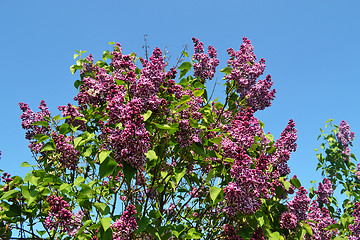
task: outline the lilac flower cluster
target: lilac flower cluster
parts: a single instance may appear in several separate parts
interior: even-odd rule
[[[40,126],[31,124],[41,121],[45,121],[47,120],[43,117],[50,117],[50,113],[46,104],[44,100],[42,100],[39,106],[40,112],[35,113],[29,108],[28,104],[20,102],[19,104],[20,108],[23,112],[20,118],[21,118],[22,122],[21,124],[23,129],[27,130],[25,137],[26,139],[30,140],[29,148],[35,153],[39,153],[43,145],[43,143],[36,143],[37,141],[32,140],[35,135],[39,134],[43,134],[48,135],[49,133],[49,127]]]
[[[355,171],[355,175],[360,181],[360,163],[358,163],[357,166],[356,173]]]
[[[276,149],[275,153],[271,156],[272,160],[271,161],[273,165],[274,170],[271,174],[272,179],[277,179],[281,176],[285,176],[289,174],[290,172],[290,168],[289,168],[287,163],[290,158],[291,152],[297,151],[296,150],[297,146],[296,142],[297,138],[297,130],[295,129],[295,125],[294,120],[290,119],[287,126],[281,134],[280,138],[277,141],[275,145]]]
[[[112,88],[116,87],[113,75],[108,75],[106,70],[97,66],[93,66],[89,69],[94,75],[85,77],[82,79],[83,83],[80,87],[78,95],[73,99],[77,101],[81,109],[86,109],[88,104],[95,106],[99,106],[105,104],[107,96],[111,92]]]
[[[66,122],[70,125],[74,126],[75,127],[79,126],[79,130],[84,131],[85,131],[86,127],[85,122],[76,118],[76,117],[80,117],[83,118],[84,116],[84,115],[80,113],[78,109],[74,106],[72,106],[69,102],[67,106],[59,106],[58,108],[61,112],[62,110],[62,115],[65,117],[70,116],[70,118],[66,119]]]
[[[113,74],[114,78],[123,81],[127,83],[134,83],[136,82],[136,78],[134,70],[136,69],[134,62],[136,56],[132,55],[124,55],[122,52],[121,44],[120,43],[116,43],[114,47],[114,51],[112,53],[113,58],[112,61],[111,66],[113,66],[115,70],[114,69]]]
[[[254,142],[254,137],[256,136],[260,138],[264,138],[264,134],[259,122],[253,115],[254,111],[250,108],[241,109],[234,118],[229,127],[230,135],[229,135],[232,140],[236,145],[246,149],[251,147]],[[229,149],[224,148],[223,150],[229,152]],[[232,144],[227,143],[227,145],[232,145],[232,148],[234,148]]]
[[[232,225],[226,224],[223,227],[223,234],[225,238],[225,239],[230,240],[240,240],[242,239],[238,236],[236,231]]]
[[[308,193],[306,189],[302,186],[301,186],[296,193],[296,194],[292,201],[290,201],[287,205],[288,208],[290,213],[293,213],[296,217],[297,221],[305,221],[307,218],[307,211],[308,211],[311,200],[307,195]]]
[[[350,156],[350,150],[349,145],[352,146],[352,142],[351,142],[354,138],[355,137],[355,133],[354,132],[350,132],[350,127],[347,123],[346,121],[342,120],[341,124],[340,122],[339,130],[337,134],[337,139],[340,144],[344,147],[343,151],[344,152],[342,153],[349,157],[344,157],[344,160],[347,161]]]
[[[319,240],[330,240],[332,236],[332,231],[330,230],[326,230],[324,229],[330,225],[334,224],[337,222],[335,220],[331,218],[329,211],[324,207],[323,208],[319,208],[318,202],[314,201],[313,201],[309,209],[308,218],[307,216],[308,223],[310,226],[313,232],[313,236],[309,236],[309,235],[304,236],[304,239]]]
[[[73,217],[70,222],[68,233],[70,236],[75,237],[82,225],[82,220],[84,216],[84,212],[81,210],[79,210]]]
[[[295,229],[297,225],[297,219],[296,215],[292,212],[284,212],[281,216],[280,222],[281,228],[288,229]]]
[[[187,103],[189,106],[188,108],[184,109],[174,115],[176,116],[170,120],[174,123],[179,122],[179,129],[176,133],[177,141],[181,147],[185,147],[189,146],[194,143],[201,143],[202,139],[201,136],[202,130],[192,127],[189,119],[191,118],[198,121],[203,117],[202,112],[201,114],[200,109],[203,103],[202,97],[195,97],[190,89],[186,89],[188,90],[178,91],[175,95],[179,94],[176,98],[181,99],[182,96],[187,95],[191,98]]]
[[[354,211],[352,215],[353,215],[354,219],[354,224],[349,225],[349,229],[352,231],[352,235],[347,239],[352,240],[358,240],[360,235],[360,204],[359,202],[355,202]]]
[[[119,163],[124,160],[136,168],[141,168],[145,162],[146,159],[144,155],[150,146],[149,132],[145,128],[141,111],[143,106],[141,100],[137,98],[133,99],[126,104],[124,104],[124,99],[123,95],[118,95],[109,102],[107,109],[109,110],[109,124],[121,124],[121,127],[117,127],[114,129],[109,129],[110,134],[108,138],[111,146],[115,154],[115,160]]]
[[[48,201],[50,207],[50,211],[44,222],[46,228],[51,230],[61,228],[62,231],[70,232],[72,229],[70,228],[73,215],[71,211],[69,210],[68,210],[70,206],[69,205],[61,196],[57,197],[55,195],[51,195],[47,197],[47,203]]]
[[[53,132],[52,137],[55,143],[57,152],[61,154],[60,155],[59,161],[62,165],[70,170],[74,170],[77,166],[79,161],[80,153],[74,146],[72,143],[74,139],[70,136],[59,135]]]
[[[271,106],[271,101],[274,100],[275,96],[276,90],[274,89],[270,91],[271,88],[273,84],[273,82],[270,75],[267,75],[266,79],[264,80],[260,80],[253,86],[249,89],[246,99],[247,104],[255,111],[262,110],[266,108],[267,107]]]
[[[136,216],[135,216],[137,212],[135,206],[133,205],[129,205],[123,213],[123,214],[116,222],[111,225],[111,227],[113,230],[113,239],[116,240],[129,240],[133,237],[134,231],[138,229],[138,226],[136,220]]]
[[[11,174],[4,172],[2,176],[1,177],[3,183],[4,181],[5,185],[3,189],[5,190],[3,191],[8,191],[9,189],[9,185],[13,179],[11,178]]]
[[[227,63],[228,67],[232,67],[232,71],[225,77],[227,81],[234,80],[236,83],[237,92],[240,93],[240,98],[242,99],[246,98],[247,104],[252,107],[254,111],[261,110],[271,105],[271,101],[275,98],[275,90],[269,91],[273,83],[269,74],[265,80],[256,82],[258,77],[263,74],[266,66],[264,58],[257,62],[256,61],[256,57],[253,51],[253,47],[250,40],[243,38],[243,43],[241,46],[239,51],[236,51],[231,48],[228,49],[228,54],[231,56]]]
[[[268,190],[269,184],[267,175],[262,171],[255,169],[250,169],[249,166],[243,165],[243,161],[236,160],[230,172],[231,177],[235,179],[235,182],[230,182],[228,186],[225,187],[224,191],[227,204],[226,210],[229,215],[234,216],[238,213],[250,214],[253,213],[261,207],[261,198],[269,198]]]
[[[219,61],[217,58],[217,52],[213,46],[209,46],[208,49],[208,54],[204,54],[204,47],[203,43],[199,41],[200,40],[196,38],[192,38],[194,45],[194,51],[193,60],[194,60],[198,61],[193,64],[194,72],[194,76],[200,79],[201,82],[205,82],[208,79],[212,79],[214,76],[216,67],[219,65]]]
[[[314,192],[317,194],[318,194],[317,200],[318,202],[322,202],[325,204],[329,204],[329,197],[332,195],[333,191],[332,185],[330,180],[326,178],[323,179],[323,184],[321,183],[319,183],[319,186],[317,191]]]

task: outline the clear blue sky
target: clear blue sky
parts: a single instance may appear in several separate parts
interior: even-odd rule
[[[277,139],[290,118],[294,119],[298,130],[298,149],[292,156],[290,162],[292,174],[296,174],[308,189],[310,180],[319,180],[320,173],[315,172],[317,162],[314,150],[320,144],[316,140],[319,130],[329,118],[334,118],[336,123],[346,120],[357,135],[354,142],[355,146],[352,151],[360,158],[359,88],[360,42],[360,1],[279,1],[275,0],[251,1],[238,0],[234,1],[112,1],[0,1],[0,70],[1,88],[0,149],[2,153],[0,168],[14,175],[23,175],[26,170],[19,167],[22,161],[34,162],[27,147],[28,143],[24,138],[25,131],[21,129],[19,102],[26,102],[35,110],[41,100],[45,100],[53,114],[58,115],[57,107],[71,102],[76,93],[73,83],[79,76],[70,74],[69,66],[74,63],[73,56],[75,50],[86,50],[94,55],[95,59],[100,58],[103,50],[109,49],[108,41],[116,41],[122,44],[125,53],[136,52],[139,56],[143,56],[143,35],[148,34],[151,49],[157,46],[163,49],[167,46],[172,55],[172,60],[176,59],[184,44],[189,44],[191,53],[192,39],[194,35],[207,45],[213,45],[218,51],[220,62],[220,69],[226,66],[227,56],[226,49],[230,47],[238,49],[244,36],[252,40],[257,58],[265,57],[267,66],[266,74],[271,74],[277,94],[273,106],[256,115],[265,123],[265,132],[271,131]],[[223,95],[220,88],[215,94]]]

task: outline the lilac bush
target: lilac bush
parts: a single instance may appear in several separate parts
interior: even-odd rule
[[[216,49],[212,46],[205,47],[199,39],[193,37],[194,51],[192,57],[186,52],[181,52],[185,59],[178,67],[167,68],[161,48],[155,48],[148,60],[134,54],[124,54],[121,45],[112,43],[114,49],[105,51],[101,60],[95,61],[93,55],[81,59],[83,52],[77,51],[78,61],[70,68],[72,73],[79,72],[80,79],[73,85],[79,90],[74,99],[78,105],[67,104],[58,107],[62,114],[54,115],[50,113],[44,101],[40,102],[39,112],[33,112],[27,104],[20,103],[22,126],[26,132],[25,138],[30,141],[29,147],[35,159],[36,166],[25,162],[20,166],[33,168],[24,178],[3,173],[3,183],[0,187],[0,238],[9,239],[16,230],[21,238],[52,239],[225,239],[330,239],[341,236],[348,236],[353,240],[358,232],[358,180],[359,173],[351,159],[350,149],[354,135],[345,121],[335,127],[330,134],[321,134],[328,145],[322,144],[324,152],[317,154],[324,179],[316,191],[304,189],[296,175],[292,176],[288,161],[297,148],[297,132],[293,119],[289,120],[279,139],[275,140],[273,136],[264,132],[264,124],[253,114],[271,106],[276,94],[270,74],[261,80],[266,67],[264,59],[257,60],[251,41],[245,37],[239,50],[228,49],[229,59],[226,67],[220,70],[224,74],[225,102],[208,98],[207,85],[214,78],[219,62]],[[337,185],[348,197],[340,207],[334,195]],[[343,213],[337,211],[341,206]]]

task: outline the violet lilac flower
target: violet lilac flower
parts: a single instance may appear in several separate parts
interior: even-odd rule
[[[137,212],[136,209],[134,205],[129,205],[123,213],[123,214],[120,218],[116,220],[117,221],[110,226],[113,230],[113,239],[116,240],[129,240],[133,237],[134,231],[138,229],[138,226],[136,220],[136,216],[135,216]]]

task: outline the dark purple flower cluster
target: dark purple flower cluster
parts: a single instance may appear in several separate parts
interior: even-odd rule
[[[69,102],[67,106],[59,106],[58,108],[61,112],[62,110],[62,115],[65,117],[70,116],[70,118],[66,119],[66,122],[70,125],[74,126],[75,127],[79,126],[79,130],[84,131],[85,131],[86,127],[85,122],[82,120],[76,119],[77,117],[82,118],[84,117],[84,115],[80,113],[76,106],[72,106]]]
[[[136,56],[134,55],[124,55],[122,52],[121,44],[120,43],[116,43],[114,47],[114,51],[112,53],[113,58],[111,64],[115,69],[113,73],[114,78],[131,84],[136,82],[136,78],[134,70],[136,69],[134,62]]]
[[[193,64],[194,72],[194,76],[200,79],[201,82],[204,82],[208,79],[212,79],[214,76],[216,67],[219,65],[219,61],[217,58],[217,52],[213,46],[209,46],[208,49],[208,54],[205,54],[204,50],[204,46],[202,42],[199,41],[199,39],[193,37],[192,39],[194,44],[194,51],[193,60],[194,60],[198,61]]]
[[[229,127],[230,135],[229,135],[232,140],[236,145],[245,149],[250,148],[254,142],[254,137],[264,138],[264,133],[257,118],[253,116],[254,111],[250,108],[241,109],[234,118]]]
[[[138,229],[138,226],[136,220],[136,216],[135,216],[137,212],[135,206],[133,205],[129,205],[123,213],[123,214],[115,223],[110,226],[113,230],[113,239],[116,240],[129,240],[133,237],[134,231]]]
[[[109,136],[108,138],[111,146],[115,154],[115,160],[119,163],[124,160],[136,168],[141,168],[145,162],[146,159],[144,154],[148,151],[150,144],[149,132],[145,128],[141,111],[143,105],[141,99],[135,98],[125,104],[124,101],[124,96],[119,94],[110,101],[107,108],[109,111],[109,123],[117,126],[113,129],[109,129]]]
[[[242,239],[238,236],[236,231],[232,225],[226,224],[223,227],[223,234],[225,238],[225,239],[230,240],[240,240]]]
[[[321,183],[319,183],[319,186],[317,191],[314,192],[317,194],[318,194],[317,200],[318,202],[322,202],[325,204],[329,204],[329,197],[332,195],[333,191],[332,185],[330,180],[326,178],[323,179],[323,184]]]
[[[308,216],[307,220],[309,220],[308,223],[310,225],[313,232],[313,236],[305,236],[304,239],[319,240],[330,240],[332,236],[332,231],[330,230],[326,230],[324,229],[330,225],[334,224],[337,222],[335,220],[331,218],[329,211],[324,207],[323,208],[319,208],[318,202],[314,201],[313,201],[309,209]]]
[[[289,210],[289,212],[293,213],[296,217],[298,221],[305,221],[307,218],[307,211],[308,211],[311,200],[308,196],[307,194],[308,194],[307,190],[302,186],[301,186],[296,193],[295,197],[287,204],[287,206]]]
[[[68,234],[73,237],[75,237],[82,225],[83,225],[82,220],[84,216],[84,212],[81,210],[79,210],[73,217],[71,220],[69,227]]]
[[[271,101],[274,100],[275,96],[276,90],[274,89],[270,91],[271,88],[273,84],[273,82],[270,75],[267,75],[266,79],[264,80],[260,80],[253,86],[249,89],[246,99],[247,104],[255,111],[262,110],[266,108],[267,107],[271,106]]]
[[[291,152],[297,151],[296,150],[297,146],[296,142],[297,138],[297,130],[295,129],[295,125],[294,120],[290,119],[287,126],[281,134],[280,138],[277,141],[275,145],[276,149],[275,153],[271,156],[272,160],[271,161],[273,165],[274,170],[271,174],[272,179],[277,179],[281,176],[285,176],[289,174],[290,173],[290,169],[287,163],[290,158]]]
[[[355,171],[355,175],[360,181],[360,163],[358,163],[357,166],[356,173]]]
[[[226,210],[229,215],[233,216],[239,213],[249,214],[253,213],[261,207],[261,198],[268,198],[269,196],[268,190],[269,186],[268,179],[267,175],[262,171],[255,169],[250,169],[249,165],[244,165],[244,162],[240,160],[236,160],[230,171],[231,177],[235,179],[235,182],[230,182],[228,186],[225,187],[224,191],[227,204]]]
[[[107,95],[111,93],[113,88],[116,88],[115,82],[113,76],[108,74],[106,70],[97,66],[93,66],[92,71],[93,75],[82,78],[83,83],[80,87],[78,95],[73,99],[78,101],[79,107],[83,109],[87,108],[87,104],[90,104],[96,107],[106,103]]]
[[[4,191],[8,191],[9,189],[9,185],[13,179],[11,178],[11,174],[4,172],[1,178],[3,180],[1,181],[5,183],[4,189],[3,187]]]
[[[28,104],[20,102],[19,104],[20,108],[23,112],[23,113],[20,118],[21,118],[22,122],[21,124],[23,129],[27,130],[25,137],[26,139],[30,140],[29,148],[35,153],[41,152],[40,151],[43,145],[43,143],[36,143],[37,141],[32,140],[35,135],[39,134],[43,134],[48,135],[49,133],[49,127],[42,126],[38,125],[31,125],[33,124],[40,121],[48,121],[43,117],[50,117],[50,113],[46,104],[44,100],[42,100],[39,106],[40,112],[35,113],[29,108]]]
[[[349,228],[352,232],[352,236],[349,236],[349,240],[358,240],[360,235],[360,204],[359,202],[355,202],[354,211],[352,215],[353,215],[354,219],[354,224],[349,225]]]
[[[65,231],[67,232],[71,231],[71,228],[70,228],[73,215],[71,211],[69,209],[69,205],[61,196],[57,197],[54,195],[52,195],[47,197],[47,203],[48,201],[50,207],[50,211],[44,222],[46,228],[51,230],[55,229],[56,230],[61,229],[61,231]]]
[[[349,145],[352,146],[352,142],[351,142],[354,138],[355,137],[355,133],[354,132],[350,132],[350,127],[347,123],[346,121],[342,120],[342,121],[340,124],[339,129],[337,135],[337,139],[340,144],[344,147],[343,152],[347,157],[343,157],[346,162],[350,156],[350,150]]]
[[[79,161],[80,153],[74,146],[72,143],[74,139],[70,136],[59,135],[53,132],[52,137],[55,143],[57,152],[60,154],[59,161],[62,165],[70,170],[74,170],[77,166]]]
[[[243,43],[241,46],[239,51],[236,51],[231,48],[228,49],[228,54],[231,56],[227,63],[228,67],[232,67],[232,71],[225,77],[227,81],[234,80],[236,83],[237,92],[240,93],[240,98],[242,99],[246,98],[248,105],[252,107],[254,111],[261,110],[271,105],[271,101],[275,98],[275,90],[270,90],[273,83],[269,74],[265,80],[261,80],[257,82],[257,78],[262,75],[266,67],[264,58],[257,62],[256,61],[256,57],[253,51],[253,47],[250,40],[244,37],[243,39]]]
[[[296,215],[292,212],[284,212],[281,216],[281,218],[280,222],[281,228],[288,229],[295,229],[297,225],[297,219]]]

